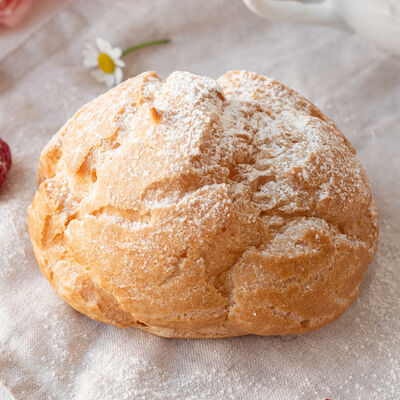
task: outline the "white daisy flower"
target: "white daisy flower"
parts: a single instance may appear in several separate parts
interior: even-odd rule
[[[93,69],[91,72],[92,76],[99,82],[104,82],[109,88],[120,83],[123,77],[123,68],[125,67],[125,63],[120,59],[123,54],[121,49],[117,47],[113,48],[110,43],[100,38],[96,38],[96,46],[87,43],[83,52],[84,60],[84,65],[88,68]]]
[[[87,43],[83,51],[84,61],[84,65],[88,68],[92,69],[91,74],[97,81],[105,83],[109,88],[122,82],[123,74],[123,68],[125,67],[125,63],[120,58],[130,53],[145,47],[169,43],[170,39],[155,40],[144,42],[129,48],[123,51],[118,47],[112,48],[110,43],[100,38],[96,38],[96,46]]]

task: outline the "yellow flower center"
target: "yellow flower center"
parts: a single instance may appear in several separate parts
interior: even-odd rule
[[[114,73],[115,69],[115,64],[113,60],[108,54],[104,53],[100,53],[98,56],[98,65],[99,69],[106,73],[110,74]]]

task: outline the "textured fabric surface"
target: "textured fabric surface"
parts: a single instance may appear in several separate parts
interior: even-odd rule
[[[267,22],[251,14],[239,0],[155,0],[85,1],[70,1],[35,27],[23,42],[0,59],[0,136],[10,143],[14,159],[8,182],[0,191],[0,399],[326,399],[400,399],[400,303],[398,299],[400,280],[400,131],[400,60],[381,52],[361,38],[328,29]],[[301,336],[279,337],[247,337],[213,340],[174,340],[160,338],[133,328],[124,330],[92,321],[76,312],[59,298],[39,271],[32,252],[27,229],[26,212],[36,188],[37,159],[44,145],[74,111],[105,90],[82,66],[81,51],[85,42],[92,42],[98,35],[124,48],[145,40],[168,37],[173,41],[169,45],[145,49],[126,57],[126,77],[151,69],[165,77],[174,70],[186,70],[216,78],[228,69],[249,69],[285,82],[315,103],[334,120],[353,144],[369,176],[380,213],[380,242],[377,254],[365,277],[359,298],[338,321],[319,331]]]

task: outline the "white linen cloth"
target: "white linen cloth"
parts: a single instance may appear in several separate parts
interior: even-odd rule
[[[295,400],[400,399],[400,102],[400,60],[380,51],[359,37],[325,28],[268,22],[251,14],[239,0],[118,0],[70,1],[36,26],[24,42],[0,57],[0,134],[11,146],[14,161],[7,184],[0,191],[0,399],[240,399]],[[37,267],[29,241],[26,213],[36,188],[37,161],[41,150],[55,132],[79,107],[106,90],[83,68],[81,53],[85,42],[93,42],[98,35],[123,48],[148,40],[170,38],[171,44],[139,50],[126,57],[125,78],[147,70],[156,70],[163,78],[175,70],[186,70],[216,78],[229,69],[244,69],[256,71],[287,83],[316,104],[336,122],[353,144],[369,176],[380,213],[380,242],[378,252],[365,277],[359,298],[339,320],[318,331],[301,336],[279,337],[246,337],[212,340],[177,340],[160,338],[133,328],[125,330],[95,322],[73,310],[56,294]]]

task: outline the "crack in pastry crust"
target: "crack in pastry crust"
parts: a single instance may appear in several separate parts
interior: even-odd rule
[[[291,89],[276,81],[245,71],[231,71],[216,80],[176,71],[163,81],[153,72],[144,73],[123,83],[80,109],[51,140],[41,154],[39,168],[39,188],[29,210],[29,228],[35,254],[42,271],[62,297],[76,309],[92,318],[121,327],[134,326],[167,337],[223,337],[250,334],[296,334],[316,329],[338,318],[355,299],[364,273],[376,250],[378,217],[366,175],[351,145],[334,124],[313,105]]]

